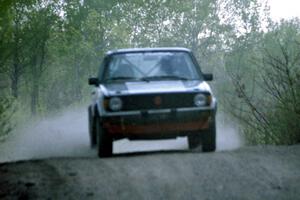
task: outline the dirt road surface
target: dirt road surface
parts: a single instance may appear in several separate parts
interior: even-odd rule
[[[50,159],[0,164],[0,199],[231,199],[273,199],[300,199],[300,145],[286,146],[244,147],[238,150],[224,152],[206,153],[183,151],[120,154],[109,159],[98,159],[94,157],[78,158],[68,158]]]
[[[290,146],[242,147],[242,141],[238,134],[235,126],[222,123],[222,118],[218,118],[217,137],[217,152],[213,153],[189,152],[187,146],[186,138],[181,138],[174,140],[130,142],[126,140],[114,142],[114,157],[106,159],[98,159],[95,151],[89,148],[87,128],[86,109],[79,109],[66,112],[31,123],[26,124],[0,144],[0,199],[112,199],[234,199],[300,199],[300,146]]]

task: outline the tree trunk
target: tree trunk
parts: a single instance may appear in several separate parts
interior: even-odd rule
[[[45,40],[40,43],[42,44],[36,44],[37,49],[39,49],[39,51],[34,54],[32,58],[32,79],[31,98],[31,112],[34,117],[37,113],[37,109],[39,105],[40,89],[41,76],[42,76],[44,69],[44,64],[46,52],[46,40]]]
[[[37,66],[37,55],[35,54],[32,59],[32,66],[31,73],[32,71],[31,82],[31,113],[34,117],[37,113],[38,98],[39,92],[38,93],[39,88],[39,76]]]
[[[12,71],[11,72],[11,92],[13,97],[18,98],[19,94],[19,75],[20,77],[19,72],[19,65],[18,61],[15,60],[18,58],[15,58]]]
[[[39,100],[39,85],[38,81],[39,83],[38,79],[35,83],[34,81],[34,84],[32,88],[31,95],[31,112],[34,117],[37,113],[37,109]]]
[[[80,71],[80,61],[77,61],[75,64],[75,73],[74,82],[75,80],[74,85],[75,97],[76,101],[80,101],[82,99],[81,88],[80,80],[81,76]],[[75,61],[77,60],[75,56]]]
[[[15,43],[14,48],[13,63],[11,72],[10,76],[11,80],[11,92],[13,97],[18,98],[19,94],[19,82],[21,66],[20,62],[19,47],[19,43],[20,39],[19,34],[19,21],[17,20],[15,21],[16,25],[15,31],[14,33],[14,37]]]

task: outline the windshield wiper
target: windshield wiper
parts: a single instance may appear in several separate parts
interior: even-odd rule
[[[135,77],[131,77],[123,76],[115,76],[117,77],[113,77],[105,79],[105,81],[109,81],[120,80],[139,80]]]
[[[166,79],[169,80],[167,79],[172,80],[190,80],[187,78],[178,76],[170,75],[165,75],[161,76],[156,76],[144,77],[141,79],[145,81],[156,80]]]

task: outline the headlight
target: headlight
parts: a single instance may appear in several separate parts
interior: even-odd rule
[[[109,102],[109,108],[113,111],[117,111],[121,110],[122,106],[122,104],[123,104],[121,99],[118,97],[114,97],[110,99]]]
[[[203,106],[207,104],[207,97],[203,94],[197,94],[196,96],[195,94],[194,101],[195,106],[200,107],[198,106]]]

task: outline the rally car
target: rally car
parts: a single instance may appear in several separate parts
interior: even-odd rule
[[[113,141],[119,139],[128,138],[129,140],[148,139],[163,139],[181,137],[187,137],[190,150],[201,146],[204,153],[216,150],[216,117],[217,103],[209,85],[205,82],[213,79],[212,74],[207,74],[203,73],[191,50],[184,48],[136,48],[134,49],[121,49],[107,52],[100,67],[97,77],[89,78],[89,84],[95,86],[92,92],[92,102],[88,108],[90,141],[91,147],[97,147],[98,157],[108,157],[112,155],[113,151]]]

